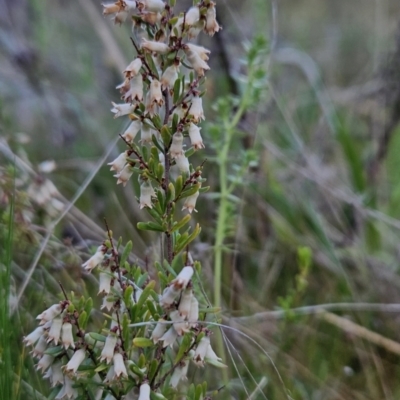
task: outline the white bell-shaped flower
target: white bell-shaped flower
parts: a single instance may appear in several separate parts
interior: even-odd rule
[[[84,263],[83,262],[82,266],[86,271],[90,272],[96,267],[103,261],[106,250],[105,246],[100,245],[97,249],[95,254],[88,260]]]
[[[128,377],[127,372],[123,358],[122,354],[118,353],[115,353],[113,357],[114,370],[116,379],[117,378],[121,377],[119,376]]]
[[[142,38],[141,46],[143,50],[144,49],[161,54],[166,54],[170,50],[168,45],[164,43],[154,41],[150,41],[143,37]]]
[[[126,141],[130,143],[133,142],[137,134],[140,130],[142,127],[142,122],[139,120],[135,120],[130,123],[130,124],[122,136]]]
[[[117,336],[113,334],[109,334],[106,339],[104,347],[101,353],[100,360],[101,361],[105,360],[107,364],[109,364],[113,358],[114,354],[114,350],[117,343]]]
[[[118,117],[126,115],[131,113],[134,111],[135,107],[134,105],[124,103],[120,104],[115,104],[117,103],[112,102],[113,107],[111,110],[115,115],[114,114],[114,118],[118,118]]]
[[[152,202],[151,197],[155,196],[155,192],[150,182],[148,181],[143,181],[143,182],[140,187],[140,200],[139,198],[140,205],[140,209],[142,209],[145,207],[152,208]]]
[[[129,64],[123,72],[126,78],[129,79],[130,79],[138,75],[142,66],[142,61],[140,58],[136,58]]]
[[[197,199],[199,196],[199,191],[197,191],[197,192],[187,197],[186,196],[182,209],[183,210],[187,209],[191,214],[194,211],[196,211],[195,206],[196,208],[196,203]]]
[[[62,325],[63,323],[63,319],[58,317],[53,319],[50,329],[48,333],[47,342],[49,343],[54,340],[54,344],[57,345],[60,339]]]
[[[61,341],[64,348],[67,349],[70,347],[74,349],[75,347],[73,334],[72,329],[72,324],[68,322],[67,322],[62,325],[61,334]]]
[[[83,349],[76,350],[73,355],[71,359],[70,359],[65,368],[66,371],[75,374],[77,370],[82,363],[85,359],[86,358],[86,354],[85,349],[81,348]]]
[[[130,164],[126,164],[124,168],[120,172],[113,176],[117,178],[117,184],[121,184],[125,187],[126,185],[133,173],[133,169],[131,165]]]
[[[37,316],[38,317],[35,318],[40,320],[39,325],[42,325],[49,321],[51,321],[56,317],[62,312],[62,308],[60,304],[55,304],[50,307]]]

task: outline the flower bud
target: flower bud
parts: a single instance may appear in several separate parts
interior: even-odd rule
[[[198,123],[200,120],[205,119],[202,104],[202,98],[197,96],[195,96],[191,101],[191,107],[190,105],[189,115],[191,115],[192,116],[195,123]]]
[[[152,137],[154,134],[155,136],[157,132],[149,126],[145,124],[143,124],[141,131],[141,140],[140,138],[141,143],[152,143]]]
[[[199,311],[198,302],[194,295],[191,299],[191,304],[190,311],[187,318],[192,327],[196,327],[198,319],[199,319]]]

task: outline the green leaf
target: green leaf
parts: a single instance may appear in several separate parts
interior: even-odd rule
[[[179,175],[175,181],[175,191],[177,195],[178,196],[179,196],[182,190],[183,186],[183,179],[181,175]]]
[[[60,346],[51,347],[47,348],[44,352],[46,354],[51,355],[55,357],[63,353],[65,353],[65,349],[60,345]]]
[[[161,136],[163,140],[164,145],[167,149],[169,147],[171,140],[171,138],[172,134],[170,129],[167,125],[163,125],[161,129]]]
[[[99,334],[95,332],[90,332],[89,335],[93,340],[101,342],[105,342],[106,340],[106,336]]]
[[[227,365],[224,364],[218,360],[214,359],[212,359],[205,357],[205,361],[206,363],[214,366],[214,367],[222,369],[223,368],[227,368]]]
[[[171,229],[170,232],[171,233],[178,230],[188,223],[191,219],[191,216],[192,215],[188,214],[184,216],[180,221],[175,223]]]
[[[147,338],[141,337],[135,337],[132,342],[134,346],[142,348],[149,347],[154,345],[152,340]]]
[[[153,359],[150,363],[148,375],[150,381],[152,380],[156,373],[158,368],[159,363],[160,362],[155,359]],[[152,344],[153,345],[152,341],[149,339]]]
[[[207,187],[203,187],[199,188],[199,192],[202,193],[208,192],[210,188],[210,186],[205,186]]]
[[[137,228],[140,230],[148,230],[152,231],[165,232],[165,229],[160,225],[154,222],[141,222],[137,223]]]
[[[181,79],[176,79],[175,84],[174,82],[173,93],[173,103],[176,104],[177,104],[180,97],[181,85]]]
[[[175,188],[172,182],[170,182],[168,186],[166,200],[167,204],[175,199]]]
[[[128,241],[123,250],[120,260],[120,265],[125,265],[123,264],[127,261],[130,254],[133,246],[132,241]]]
[[[133,293],[134,287],[129,285],[130,286],[127,286],[123,294],[125,304],[129,309],[132,304],[132,297],[131,297]]]
[[[85,329],[86,328],[86,324],[88,319],[88,313],[87,315],[86,311],[82,311],[79,316],[78,320],[79,326],[81,329]]]
[[[150,281],[143,291],[138,300],[137,304],[137,308],[140,310],[149,296],[150,295],[150,291],[154,289],[155,285],[155,281],[153,280],[151,281]]]
[[[199,190],[200,186],[200,184],[198,183],[194,185],[193,185],[189,188],[180,193],[180,198],[184,198],[190,196],[194,194]]]
[[[188,333],[184,333],[186,334],[184,335],[177,354],[175,358],[174,363],[176,363],[181,360],[186,352],[187,352],[191,345],[192,334]]]

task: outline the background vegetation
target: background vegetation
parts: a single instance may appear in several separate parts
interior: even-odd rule
[[[221,297],[224,323],[243,332],[247,337],[227,329],[230,388],[220,390],[218,397],[286,399],[288,394],[294,399],[400,399],[400,352],[399,333],[400,289],[398,240],[400,225],[400,27],[400,4],[396,1],[324,0],[218,1],[218,16],[224,28],[221,34],[200,44],[211,48],[213,68],[207,82],[207,120],[201,132],[213,142],[200,157],[207,158],[205,173],[212,190],[199,200],[197,218],[203,226],[202,236],[191,251],[202,261],[208,294],[213,297],[215,237],[220,188],[218,151],[220,107],[220,97],[240,98],[247,70],[243,63],[246,45],[256,36],[263,36],[268,42],[263,67],[266,73],[259,100],[241,116],[230,151],[227,175],[231,182],[241,176],[227,207],[229,217],[224,225]],[[148,270],[160,250],[148,234],[135,230],[139,209],[131,186],[119,188],[105,164],[117,156],[116,136],[125,127],[108,112],[112,101],[117,101],[115,86],[120,83],[122,70],[135,54],[128,39],[129,26],[115,27],[101,16],[98,1],[80,0],[0,0],[0,250],[1,270],[0,399],[37,398],[48,393],[47,383],[33,373],[33,363],[21,343],[22,337],[33,329],[35,316],[59,296],[58,280],[67,289],[78,293],[95,288],[95,283],[81,273],[81,260],[104,236],[104,216],[117,235],[133,240],[135,254]],[[251,168],[241,171],[236,168],[244,154],[251,155]],[[56,160],[55,168],[48,171],[47,160]]]

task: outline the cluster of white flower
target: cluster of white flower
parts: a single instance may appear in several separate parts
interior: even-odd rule
[[[189,162],[189,156],[204,146],[198,124],[204,119],[201,91],[210,51],[190,42],[202,31],[212,35],[220,29],[215,16],[215,4],[209,0],[202,0],[185,13],[175,16],[171,5],[159,0],[119,0],[111,4],[103,4],[105,15],[113,15],[116,23],[123,23],[130,14],[134,23],[136,37],[133,41],[137,55],[123,72],[125,79],[118,87],[124,103],[112,103],[115,118],[128,115],[131,123],[121,137],[128,148],[109,164],[118,182],[125,186],[134,173],[138,174],[140,185],[139,207],[148,210],[154,221],[143,225],[149,229],[164,233],[169,241],[166,260],[169,268],[158,267],[162,296],[155,292],[156,283],[138,266],[128,264],[126,250],[121,256],[108,228],[108,238],[81,267],[90,274],[96,267],[99,272],[99,294],[103,298],[101,308],[107,321],[99,332],[85,331],[93,304],[91,299],[76,300],[74,295],[52,306],[38,316],[41,325],[24,339],[26,344],[34,346],[32,354],[39,359],[37,366],[51,382],[56,391],[55,398],[134,399],[149,400],[151,395],[161,399],[186,378],[190,362],[196,366],[204,366],[206,362],[219,367],[224,366],[211,347],[209,330],[199,321],[201,317],[193,283],[194,263],[188,251],[181,271],[176,277],[170,266],[174,257],[182,256],[182,252],[199,232],[199,227],[191,234],[179,231],[191,218],[188,214],[180,221],[174,221],[175,202],[184,200],[183,209],[191,213],[196,208],[196,201],[202,188],[201,167],[194,168]],[[190,142],[190,148],[185,149],[185,141]],[[140,141],[136,139],[140,131]]]

